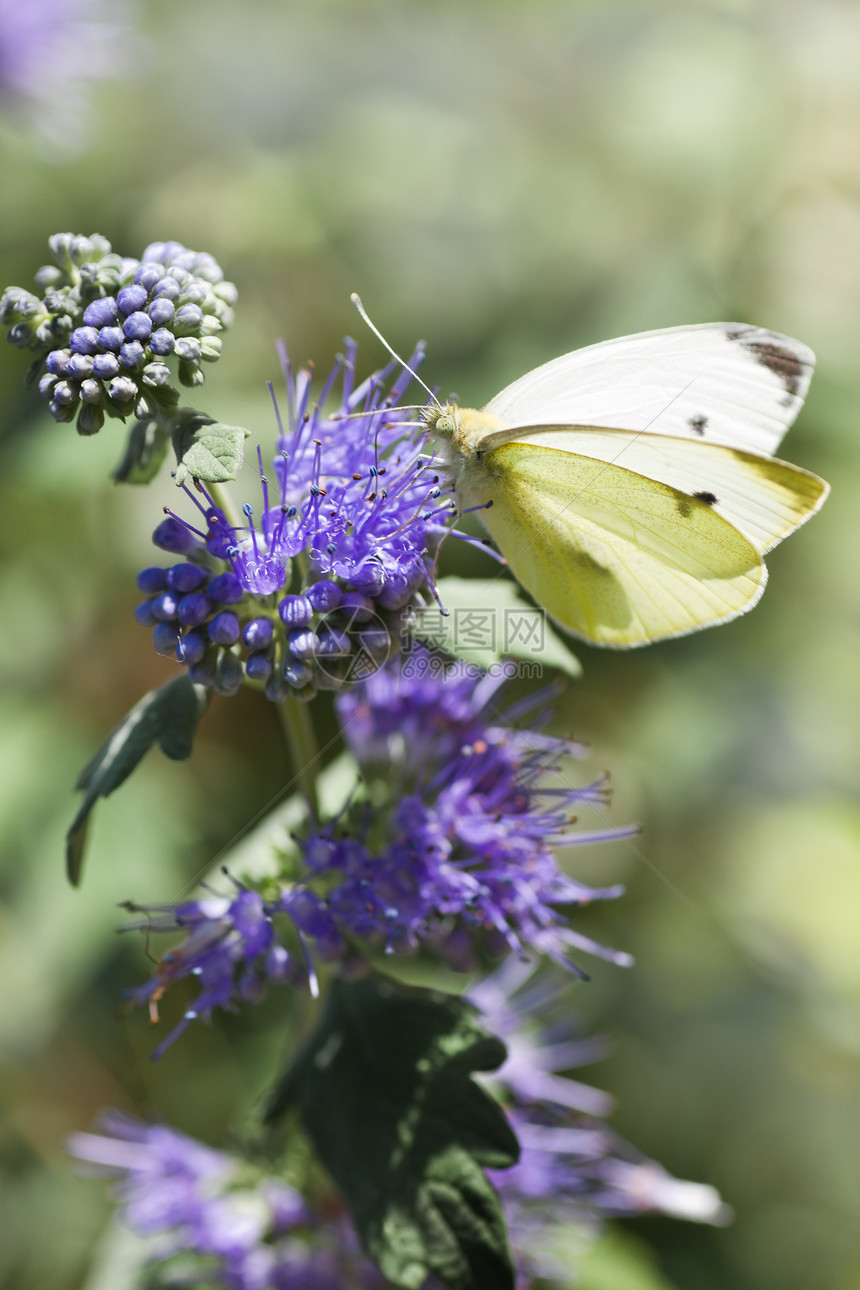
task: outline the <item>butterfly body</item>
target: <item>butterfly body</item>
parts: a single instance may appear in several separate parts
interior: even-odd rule
[[[482,507],[481,518],[519,581],[567,630],[598,645],[624,649],[727,621],[753,607],[768,579],[762,556],[821,507],[829,487],[813,474],[770,456],[803,402],[814,360],[810,350],[785,336],[736,324],[709,324],[640,334],[576,351],[544,365],[507,387],[482,410],[440,405],[426,409],[425,418],[447,461],[461,508]]]

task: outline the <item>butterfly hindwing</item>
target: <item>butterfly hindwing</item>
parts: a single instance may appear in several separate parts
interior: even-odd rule
[[[541,427],[523,427],[486,436],[480,444],[484,453],[491,451],[496,441],[510,442],[513,433],[524,444],[549,447],[620,466],[659,481],[705,503],[742,533],[762,555],[814,514],[822,505],[830,488],[822,479],[794,465],[718,444],[653,434],[633,434],[625,430],[579,426]]]
[[[760,455],[772,455],[802,405],[812,374],[815,356],[808,347],[788,337],[759,328],[730,322],[661,329],[607,341],[571,352],[534,369],[505,388],[488,403],[484,411],[511,426],[546,424],[588,425],[651,432],[697,441],[724,443]]]
[[[709,506],[668,485],[618,466],[542,445],[507,443],[482,455],[481,468],[467,471],[461,487],[469,503],[493,502],[482,518],[519,581],[550,614],[575,634],[604,646],[627,647],[685,633],[734,617],[752,607],[764,588],[766,572],[753,545]]]

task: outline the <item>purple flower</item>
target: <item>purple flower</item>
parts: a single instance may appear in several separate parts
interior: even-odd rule
[[[267,1177],[237,1157],[213,1150],[165,1125],[148,1124],[114,1110],[101,1117],[101,1134],[74,1133],[68,1141],[68,1151],[96,1173],[116,1179],[115,1195],[126,1223],[140,1235],[150,1239],[150,1260],[155,1263],[181,1254],[186,1273],[189,1257],[199,1260],[198,1273],[209,1285],[214,1266],[215,1281],[232,1290],[342,1290],[383,1290],[387,1282],[361,1253],[352,1227],[330,1198],[325,1216],[307,1204],[300,1193],[277,1178]]]
[[[301,841],[280,884],[271,879],[261,894],[236,884],[238,894],[140,910],[147,918],[133,925],[151,932],[183,931],[186,938],[164,956],[151,980],[131,997],[154,1008],[167,989],[180,978],[193,975],[201,988],[197,999],[155,1053],[159,1056],[193,1019],[259,997],[268,980],[316,990],[310,951],[324,961],[347,961],[378,946],[388,953],[409,953],[423,945],[459,970],[472,970],[480,947],[496,955],[546,955],[578,975],[586,974],[570,960],[576,948],[627,965],[630,956],[604,947],[568,926],[569,909],[623,894],[620,885],[592,889],[560,869],[553,848],[629,836],[636,828],[577,830],[573,811],[604,806],[608,794],[604,778],[581,789],[568,782],[561,763],[584,752],[581,746],[511,724],[546,696],[506,710],[496,707],[500,680],[454,666],[435,671],[392,664],[338,699],[338,713],[347,739],[368,783],[380,777],[385,794],[354,795],[336,819],[314,829]],[[156,605],[171,594],[158,586],[184,584],[192,577],[147,569],[140,584],[153,590]],[[594,1090],[587,1090],[590,1102],[574,1103],[579,1109],[596,1110]],[[572,1097],[576,1086],[567,1080],[565,1089]]]
[[[259,450],[260,504],[242,506],[243,522],[232,522],[206,489],[184,491],[198,513],[194,523],[172,515],[154,531],[154,544],[205,565],[211,582],[199,590],[212,601],[210,614],[197,625],[212,645],[202,660],[188,656],[179,641],[177,658],[190,664],[193,680],[219,688],[218,662],[231,647],[248,680],[257,682],[276,703],[298,689],[308,699],[319,689],[339,689],[377,670],[381,662],[398,651],[405,626],[405,611],[432,582],[431,558],[453,512],[449,486],[445,496],[432,463],[421,451],[425,432],[399,404],[411,378],[394,363],[354,387],[356,343],[350,341],[314,399],[309,368],[295,373],[284,354],[289,413],[287,426],[281,423],[273,469],[265,475]],[[223,638],[221,588],[227,578],[237,621],[270,626],[265,643],[247,640]],[[336,399],[336,410],[324,410],[329,399]],[[413,366],[422,359],[418,349],[411,360]]]
[[[584,755],[581,746],[513,725],[524,707],[506,712],[495,706],[501,680],[456,665],[434,669],[423,666],[427,656],[418,649],[403,667],[389,666],[372,676],[365,685],[338,698],[338,710],[346,740],[368,779],[378,774],[390,789],[389,804],[372,812],[358,799],[344,818],[318,831],[305,845],[305,860],[310,871],[307,881],[286,893],[280,905],[311,939],[328,918],[327,932],[347,943],[353,936],[383,944],[389,952],[413,949],[423,942],[462,967],[469,965],[471,942],[478,935],[494,953],[543,953],[579,973],[568,957],[572,946],[627,964],[630,957],[607,949],[572,931],[557,906],[579,906],[621,895],[622,887],[590,888],[569,877],[557,864],[553,847],[629,836],[636,828],[571,831],[578,809],[605,805],[608,790],[604,779],[580,789],[568,781],[561,766],[566,757]],[[318,893],[311,923],[305,910],[306,890]]]
[[[146,914],[145,919],[126,926],[123,930],[144,929],[148,932],[184,931],[186,939],[163,957],[149,983],[130,993],[134,1003],[148,1002],[155,1020],[159,1000],[176,981],[191,976],[201,988],[196,1000],[152,1055],[157,1059],[197,1017],[209,1021],[214,1008],[234,1010],[240,1001],[251,1002],[259,999],[268,981],[306,985],[311,982],[305,961],[297,961],[278,939],[273,922],[273,909],[259,894],[236,884],[236,894],[232,897],[213,895],[178,905],[140,907],[128,904],[129,910]]]
[[[588,1229],[604,1218],[656,1213],[719,1225],[728,1222],[732,1214],[712,1186],[675,1179],[654,1161],[643,1156],[609,1129],[605,1118],[612,1106],[607,1095],[562,1073],[605,1055],[605,1044],[580,1036],[570,1008],[569,978],[535,973],[533,966],[510,959],[496,973],[469,989],[468,996],[479,1009],[489,1030],[505,1040],[508,1060],[487,1080],[506,1104],[521,1146],[521,1160],[511,1169],[489,1173],[502,1198],[521,1272],[550,1279],[570,1276],[552,1257],[551,1229],[574,1222]]]

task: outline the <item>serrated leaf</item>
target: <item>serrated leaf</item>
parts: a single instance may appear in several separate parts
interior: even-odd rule
[[[243,443],[249,432],[243,428],[215,421],[200,412],[182,413],[173,419],[173,443],[177,461],[175,480],[179,486],[190,476],[204,482],[226,482],[236,478],[243,463]]]
[[[124,454],[114,471],[112,476],[115,482],[140,485],[148,483],[155,477],[163,462],[168,449],[168,440],[165,430],[159,421],[155,419],[136,421],[129,431]]]
[[[67,834],[67,871],[70,882],[77,886],[81,875],[89,816],[97,800],[110,794],[126,780],[152,745],[157,743],[165,755],[173,760],[183,760],[190,756],[194,732],[208,701],[208,692],[203,686],[193,684],[185,673],[144,696],[108,737],[79,776],[75,788],[84,792],[84,799]]]
[[[440,580],[437,589],[442,603],[448,612],[446,618],[435,605],[421,611],[415,618],[413,634],[416,638],[455,657],[486,669],[506,658],[520,659],[539,666],[555,668],[573,677],[579,677],[583,671],[580,664],[543,609],[525,600],[517,584],[507,577],[481,579],[450,576]]]
[[[513,1290],[514,1274],[500,1202],[481,1167],[507,1168],[518,1160],[519,1146],[501,1107],[471,1078],[472,1072],[495,1070],[506,1058],[505,1046],[481,1029],[474,1007],[456,996],[402,985],[375,975],[356,982],[335,981],[323,1015],[309,1043],[274,1092],[266,1116],[270,1122],[295,1105],[318,1154],[344,1196],[365,1249],[395,1287],[418,1290],[431,1271],[453,1290]]]

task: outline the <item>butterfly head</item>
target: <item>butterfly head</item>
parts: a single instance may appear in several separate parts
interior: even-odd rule
[[[459,427],[459,408],[456,402],[449,401],[444,405],[436,403],[427,406],[421,413],[422,419],[429,431],[443,440],[452,440],[456,438]]]

